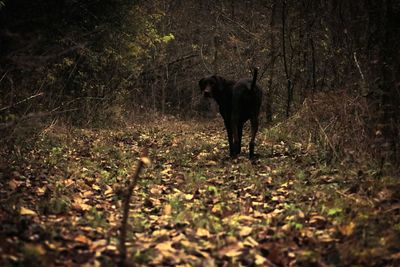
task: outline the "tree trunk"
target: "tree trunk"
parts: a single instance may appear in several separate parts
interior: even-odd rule
[[[281,15],[282,23],[282,52],[283,62],[287,83],[287,100],[286,111],[286,115],[287,119],[290,115],[290,112],[292,100],[292,83],[290,79],[290,75],[288,69],[287,61],[286,48],[286,40],[285,36],[286,24],[286,1],[282,1],[282,11]]]
[[[275,33],[274,35],[275,24],[276,4],[273,4],[271,13],[270,32],[269,34],[271,46],[271,50],[270,54],[271,58],[270,69],[270,73],[268,83],[268,89],[266,93],[266,101],[265,99],[266,107],[266,118],[267,124],[268,124],[272,123],[273,119],[273,91],[274,93],[273,84],[275,68],[276,53],[275,40]]]
[[[400,45],[400,23],[399,19],[400,13],[400,7],[393,4],[391,0],[368,2],[370,24],[369,27],[369,52],[371,68],[369,74],[369,105],[374,115],[372,119],[373,126],[371,130],[375,140],[375,151],[380,159],[382,164],[389,162],[399,164],[399,142],[400,138],[399,133],[400,78],[399,63],[400,58],[398,48]]]

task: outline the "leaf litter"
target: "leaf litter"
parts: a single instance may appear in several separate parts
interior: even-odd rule
[[[396,266],[400,261],[400,226],[398,182],[394,177],[376,178],[370,166],[328,166],[318,157],[319,153],[286,140],[275,140],[263,132],[259,133],[257,150],[260,155],[256,162],[250,162],[244,155],[234,160],[228,159],[225,133],[220,121],[200,123],[169,120],[154,124],[138,124],[123,130],[101,130],[73,129],[67,138],[57,138],[57,128],[41,138],[31,150],[23,151],[24,155],[10,155],[1,171],[0,210],[1,229],[0,263],[7,266],[32,264],[36,266],[115,266],[118,255],[118,230],[124,191],[141,147],[149,147],[150,155],[142,159],[147,167],[133,193],[129,217],[128,244],[129,262],[135,265],[190,266],[332,266],[341,265],[378,266]]]

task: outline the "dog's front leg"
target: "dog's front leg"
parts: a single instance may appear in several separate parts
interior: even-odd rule
[[[233,123],[231,124],[232,128],[233,144],[233,155],[230,156],[235,157],[240,154],[241,147],[239,139],[239,130],[238,125],[237,123]]]
[[[233,137],[231,124],[230,121],[226,120],[224,120],[225,127],[227,132],[228,138],[229,147],[230,157],[233,157],[234,155],[234,154]]]
[[[243,128],[244,124],[243,122],[239,122],[238,129],[238,143],[239,141],[238,149],[237,153],[240,154],[241,152],[242,136],[243,132]]]

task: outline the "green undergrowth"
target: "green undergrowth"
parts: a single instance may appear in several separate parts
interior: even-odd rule
[[[225,133],[220,120],[201,123],[169,119],[139,124],[116,130],[67,129],[55,126],[42,135],[29,149],[20,148],[18,152],[10,154],[2,165],[1,176],[1,263],[6,266],[22,266],[29,262],[44,266],[58,265],[113,266],[118,256],[117,243],[118,228],[126,183],[130,179],[142,148],[148,148],[151,165],[145,168],[133,193],[129,218],[128,241],[129,262],[138,265],[218,266],[223,265],[246,266],[396,266],[399,262],[400,245],[399,184],[398,177],[380,174],[368,164],[345,164],[328,162],[323,153],[311,141],[300,142],[276,128],[261,130],[257,138],[257,161],[249,161],[246,156],[249,133],[245,132],[243,153],[236,159],[229,159]]]

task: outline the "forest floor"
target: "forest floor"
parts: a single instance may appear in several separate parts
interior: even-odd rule
[[[0,266],[114,266],[118,258],[118,231],[122,210],[121,205],[126,182],[131,177],[142,147],[148,147],[152,164],[143,170],[132,197],[127,241],[129,262],[133,265],[152,266],[400,266],[400,198],[398,177],[385,176],[367,166],[348,164],[327,165],[321,158],[321,154],[312,144],[295,143],[278,134],[277,130],[261,129],[257,138],[256,153],[260,155],[254,163],[247,159],[247,144],[239,158],[232,160],[227,157],[228,148],[221,120],[209,122],[185,122],[172,119],[161,119],[155,122],[138,124],[118,130],[74,129],[54,126],[45,130],[34,144],[15,149],[0,161]],[[244,144],[248,143],[248,132],[244,132]]]

